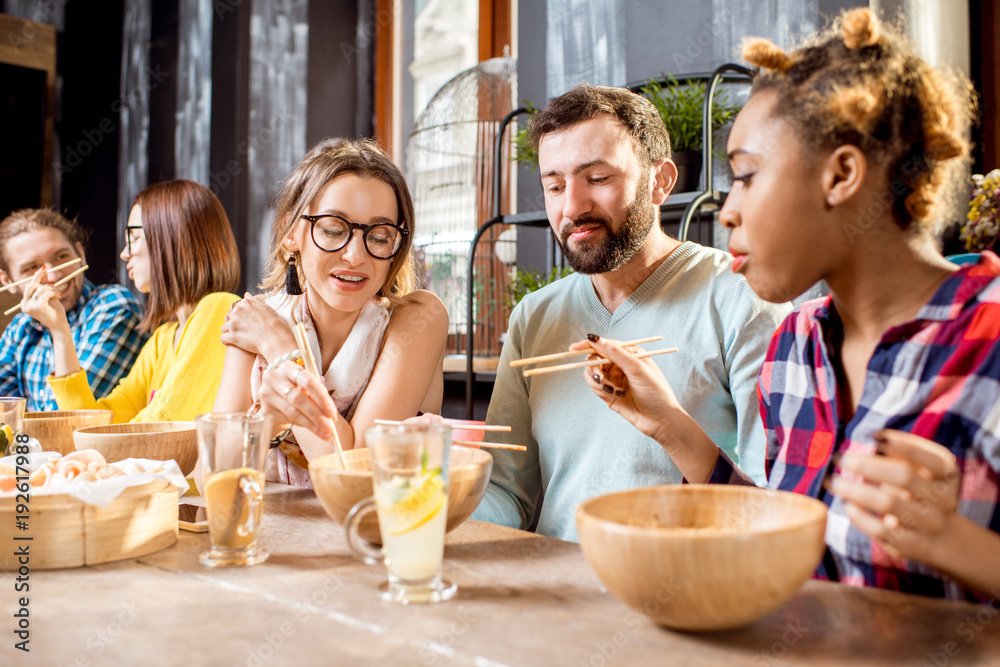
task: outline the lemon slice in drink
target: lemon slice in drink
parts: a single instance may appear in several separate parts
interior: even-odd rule
[[[6,455],[13,447],[15,438],[11,426],[7,424],[2,424],[0,427],[0,455]]]
[[[415,529],[431,520],[441,511],[445,504],[446,498],[444,483],[439,473],[432,473],[413,491],[409,493],[391,507],[397,518],[390,533],[395,536]]]

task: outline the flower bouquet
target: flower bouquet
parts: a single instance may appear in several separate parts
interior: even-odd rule
[[[978,251],[992,248],[1000,236],[1000,169],[995,169],[984,175],[977,174],[972,176],[973,185],[966,222],[961,229],[960,237],[968,251]]]

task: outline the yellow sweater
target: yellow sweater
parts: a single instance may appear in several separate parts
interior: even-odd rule
[[[84,371],[61,377],[50,376],[48,380],[60,409],[110,409],[115,423],[134,421],[188,421],[200,414],[211,411],[221,378],[225,349],[220,339],[220,331],[229,308],[240,297],[220,291],[203,297],[185,323],[184,329],[175,349],[173,343],[178,324],[176,320],[159,326],[142,349],[131,370],[105,399],[95,400]]]

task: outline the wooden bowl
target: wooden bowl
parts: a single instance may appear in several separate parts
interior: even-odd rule
[[[20,565],[16,553],[19,546],[30,545],[30,570],[69,568],[139,557],[170,546],[178,540],[178,489],[166,481],[157,480],[147,484],[128,488],[106,507],[90,505],[65,494],[32,497],[31,503],[30,528],[33,541],[15,541],[17,530],[0,530],[0,570],[18,570]],[[16,497],[0,498],[0,522],[6,526],[14,526],[17,508]]]
[[[358,502],[373,495],[372,477],[368,449],[362,448],[343,452],[347,471],[341,467],[336,453],[323,456],[309,462],[310,477],[317,496],[326,511],[337,523],[342,525],[351,508]],[[493,459],[491,454],[483,450],[454,446],[450,450],[448,510],[446,532],[455,529],[471,515],[484,495],[490,479]],[[373,544],[381,544],[378,522],[375,513],[370,513],[360,524],[359,534]]]
[[[577,524],[583,553],[610,593],[666,628],[700,631],[730,629],[749,623],[780,607],[814,572],[825,550],[826,507],[821,501],[799,494],[741,486],[709,485],[675,485],[635,489],[601,496],[583,502],[577,509]]]
[[[157,460],[175,459],[185,477],[193,471],[198,457],[196,431],[194,422],[136,422],[81,428],[73,432],[76,450],[97,449],[109,463],[131,458],[141,458]]]
[[[61,410],[45,412],[25,412],[23,426],[24,433],[39,440],[44,451],[55,451],[64,455],[75,451],[73,431],[78,428],[108,424],[112,423],[113,413],[109,410]]]

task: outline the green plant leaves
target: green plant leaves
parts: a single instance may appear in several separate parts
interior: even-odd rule
[[[665,86],[653,78],[640,90],[655,106],[667,129],[671,144],[671,150],[677,152],[702,150],[703,128],[703,108],[707,82],[699,81],[680,83],[671,75],[662,75],[669,85]],[[711,117],[713,133],[731,120],[741,108],[730,103],[725,91],[715,95]]]
[[[506,296],[508,305],[512,310],[524,296],[555,281],[573,273],[573,269],[569,267],[564,268],[554,267],[550,272],[544,273],[539,271],[516,269],[514,277],[508,286]]]

